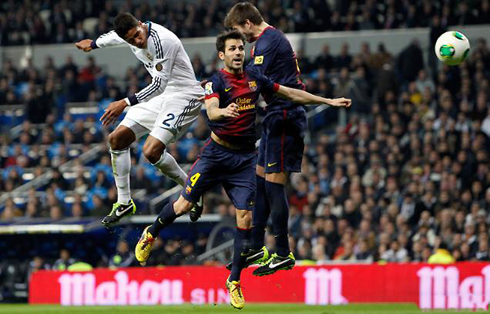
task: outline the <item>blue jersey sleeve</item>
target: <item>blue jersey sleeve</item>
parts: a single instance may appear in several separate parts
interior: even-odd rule
[[[276,56],[278,50],[274,42],[271,38],[267,38],[267,40],[259,40],[256,45],[254,52],[254,57],[250,63],[250,67],[255,69],[261,72],[261,73],[265,73]]]
[[[279,84],[277,84],[255,67],[249,67],[247,70],[247,74],[251,79],[256,81],[258,86],[258,91],[261,92],[274,93],[275,91],[276,93],[279,88]]]
[[[216,72],[206,84],[205,87],[205,99],[209,99],[215,97],[219,99],[220,98],[220,94],[222,91],[222,86],[220,77],[219,76]]]

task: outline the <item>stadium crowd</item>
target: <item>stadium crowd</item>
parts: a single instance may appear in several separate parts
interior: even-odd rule
[[[354,98],[347,126],[317,130],[311,144],[306,147],[302,173],[294,175],[289,191],[289,201],[291,205],[290,232],[291,245],[298,259],[325,262],[329,260],[362,261],[425,261],[443,242],[457,260],[489,260],[488,231],[490,200],[489,138],[490,134],[489,85],[490,51],[485,40],[479,39],[475,46],[469,60],[458,67],[443,66],[433,77],[429,75],[423,62],[405,67],[404,58],[411,60],[422,53],[416,42],[411,43],[398,57],[394,57],[381,46],[374,53],[366,43],[359,54],[351,56],[346,45],[339,56],[331,56],[327,45],[316,60],[299,59],[308,91],[330,97],[345,96]],[[24,166],[35,167],[38,171],[61,164],[69,158],[63,147],[71,143],[86,145],[105,142],[107,133],[94,122],[87,129],[81,121],[71,122],[68,114],[58,121],[48,112],[43,130],[38,134],[31,134],[32,124],[26,121],[22,134],[13,140],[3,135],[0,158],[4,174],[0,181],[1,191],[8,191],[23,183],[19,173]],[[68,182],[58,170],[46,189],[46,199],[38,200],[33,189],[25,208],[19,208],[10,198],[1,215],[3,221],[18,215],[32,217],[45,215],[57,220],[64,216],[103,215],[115,198],[108,156],[104,150],[92,170],[92,182],[80,175]],[[106,77],[104,85],[99,79],[91,93],[94,101],[103,102],[140,84],[144,79],[137,69],[128,69],[128,88],[124,89],[102,73],[97,77]],[[180,163],[192,162],[198,155],[198,142],[208,135],[203,118],[193,130],[191,147],[183,155],[176,145],[171,151]],[[134,170],[133,188],[152,186],[156,194],[163,190],[160,182],[153,182],[147,176],[155,170],[144,171],[138,160],[138,147],[134,147]],[[84,72],[74,65],[56,69],[41,70],[35,75],[45,87],[49,80],[70,72],[79,80]],[[226,197],[209,197],[205,212],[215,212],[229,218],[234,212]],[[182,250],[169,241],[160,257],[162,263],[168,263],[172,252]],[[73,190],[76,199],[71,208],[63,207],[61,200],[66,190]],[[8,73],[17,73],[13,81],[22,82],[22,72],[12,68]],[[92,190],[92,201],[83,202],[81,196]],[[47,154],[41,157],[36,154],[44,144],[48,148]],[[22,98],[29,108],[29,87]],[[89,60],[90,68],[98,68],[94,61]],[[268,245],[273,247],[273,238],[269,235]],[[195,68],[207,77],[206,69]],[[333,119],[328,109],[324,118]],[[58,83],[60,96],[65,89]],[[26,81],[27,86],[35,86],[34,82]]]
[[[490,186],[489,152],[490,122],[490,51],[486,42],[480,38],[473,46],[470,58],[459,67],[434,66],[425,63],[419,44],[414,40],[399,56],[394,56],[381,44],[375,50],[366,42],[359,53],[353,56],[345,44],[339,55],[331,55],[328,45],[315,59],[309,60],[298,50],[299,62],[308,91],[327,97],[348,97],[354,99],[347,126],[324,127],[336,123],[336,112],[328,110],[311,120],[312,140],[305,150],[302,173],[294,175],[289,189],[290,215],[290,244],[298,260],[310,260],[320,263],[331,261],[426,261],[436,248],[447,247],[456,260],[489,260]],[[18,204],[10,197],[0,209],[0,221],[41,217],[57,220],[68,217],[104,216],[117,198],[106,144],[108,131],[100,126],[97,115],[74,118],[63,105],[68,102],[92,102],[102,110],[110,102],[147,85],[149,77],[143,67],[130,68],[121,82],[104,72],[91,56],[84,67],[68,58],[62,67],[56,69],[52,59],[47,58],[41,70],[29,63],[22,69],[17,68],[8,60],[3,61],[0,79],[0,107],[5,104],[24,104],[27,119],[18,135],[12,137],[3,131],[0,140],[0,192],[9,192],[26,182],[26,172],[32,173],[31,179],[51,169],[54,175],[43,189],[43,197],[31,188],[26,204]],[[438,2],[430,1],[337,1],[334,9],[322,1],[311,0],[311,6],[299,1],[258,1],[258,6],[268,21],[285,31],[351,30],[427,26],[437,24],[439,29],[455,24],[490,23],[489,1]],[[24,3],[11,0],[0,4],[1,45],[71,42],[108,31],[115,9],[111,2],[87,1],[28,1]],[[145,5],[137,6],[128,0],[123,10],[135,12],[135,16],[158,20],[183,37],[214,35],[220,30],[224,12],[235,2],[199,1],[193,4],[157,2],[154,6]],[[173,185],[143,160],[141,144],[132,147],[132,190],[145,189],[149,197],[158,195]],[[175,240],[157,244],[156,248],[164,247],[150,265],[190,263],[193,258],[176,258],[201,253],[207,238],[201,237],[180,247]],[[168,149],[180,164],[192,163],[197,157],[200,143],[210,135],[202,116],[185,139]],[[235,211],[224,197],[207,197],[205,212],[219,214],[225,219],[232,219]],[[117,266],[133,258],[125,245],[119,244],[114,257],[95,265]],[[206,65],[196,55],[192,62],[198,77],[207,78],[215,71],[218,64]],[[96,146],[101,147],[96,159],[87,164],[80,159],[80,155]],[[87,18],[98,17],[97,27],[89,34],[83,28]],[[73,165],[69,179],[58,167],[71,161]],[[268,235],[267,245],[273,249],[273,237]],[[147,204],[140,203],[138,207],[144,212],[148,211]]]
[[[0,42],[1,46],[14,45],[56,43],[70,43],[89,37],[95,37],[111,29],[112,21],[118,11],[133,12],[138,19],[146,19],[160,21],[180,37],[215,36],[222,28],[222,22],[226,12],[239,0],[229,1],[209,0],[187,1],[170,1],[158,0],[150,4],[145,1],[106,1],[90,0],[76,1],[56,0],[52,1],[32,0],[17,1],[10,0],[0,3]],[[310,0],[306,1],[292,0],[254,0],[253,2],[264,15],[265,20],[286,32],[308,32],[383,29],[426,27],[431,26],[433,16],[438,16],[444,26],[490,23],[490,4],[489,0],[475,1],[434,1],[428,0],[406,1],[382,0],[340,1]]]

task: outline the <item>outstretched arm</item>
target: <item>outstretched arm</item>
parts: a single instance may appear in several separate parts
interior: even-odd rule
[[[74,45],[79,49],[85,52],[89,52],[93,50],[93,49],[114,46],[124,44],[126,43],[122,38],[118,36],[114,30],[100,36],[95,40],[89,39],[85,39],[78,42]]]
[[[306,105],[317,104],[324,104],[336,107],[351,107],[351,99],[341,98],[330,99],[314,95],[305,91],[284,86],[280,85],[275,85],[275,89],[277,94],[282,97],[292,101],[292,102],[299,103]]]

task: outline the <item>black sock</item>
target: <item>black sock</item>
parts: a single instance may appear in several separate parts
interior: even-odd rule
[[[270,213],[270,209],[269,204],[266,193],[265,186],[265,179],[262,177],[257,175],[256,178],[257,185],[256,198],[255,205],[253,211],[253,222],[252,224],[253,226],[251,234],[251,248],[255,250],[259,250],[264,246],[264,242],[265,230]]]
[[[288,238],[288,228],[289,208],[284,185],[266,181],[265,185],[270,205],[272,222],[276,243],[276,253],[280,256],[288,256],[289,252],[290,252]]]
[[[167,226],[174,222],[174,221],[178,216],[175,214],[173,206],[174,202],[168,202],[164,207],[153,224],[152,224],[148,230],[152,236],[157,237],[162,229]]]
[[[250,243],[251,229],[243,229],[237,228],[236,233],[234,239],[234,254],[232,268],[231,273],[229,279],[231,281],[239,281],[240,279],[241,272],[244,266],[246,257],[242,256],[241,253],[247,251],[249,247]]]

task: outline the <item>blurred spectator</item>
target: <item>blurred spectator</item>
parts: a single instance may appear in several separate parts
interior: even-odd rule
[[[435,253],[430,256],[428,260],[428,263],[435,264],[449,264],[454,263],[454,259],[447,247],[444,243],[441,243]]]
[[[76,262],[76,260],[72,258],[71,259],[70,253],[67,249],[62,249],[60,252],[60,256],[54,263],[52,269],[55,270],[63,271],[69,269],[67,268]]]
[[[47,270],[51,269],[50,265],[45,262],[43,258],[39,256],[35,256],[29,263],[27,274],[27,280],[28,282],[32,275],[32,274],[39,270]]]
[[[130,250],[127,242],[122,240],[118,242],[116,250],[116,254],[110,258],[109,265],[109,267],[117,268],[122,267],[128,267],[132,265],[134,261],[134,253]]]
[[[415,80],[420,70],[424,68],[423,54],[418,40],[413,40],[408,47],[405,48],[398,57],[397,66],[400,72],[402,81],[405,82],[411,82]]]

